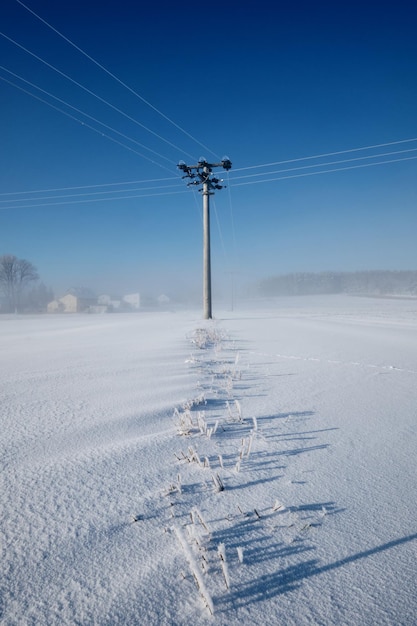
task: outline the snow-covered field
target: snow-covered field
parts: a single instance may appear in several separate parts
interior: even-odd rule
[[[0,317],[1,473],[1,548],[0,621],[8,625],[225,625],[415,625],[417,621],[417,473],[417,301],[339,297],[286,298],[229,312],[216,311],[215,321],[201,321],[200,311],[110,316]]]

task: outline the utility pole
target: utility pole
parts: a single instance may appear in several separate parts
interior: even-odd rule
[[[222,167],[227,171],[231,169],[232,164],[229,158],[224,157],[220,163],[208,163],[204,158],[200,158],[196,165],[188,166],[182,160],[178,165],[178,169],[184,172],[183,178],[190,178],[191,180],[187,186],[196,185],[203,185],[198,191],[202,192],[203,200],[203,305],[204,319],[212,319],[211,269],[210,223],[210,209],[209,198],[215,191],[223,188],[224,186],[219,184],[223,180],[213,177],[212,172],[213,168],[218,167]]]

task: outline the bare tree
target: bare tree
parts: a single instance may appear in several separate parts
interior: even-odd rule
[[[9,304],[10,311],[17,311],[20,304],[21,295],[25,287],[31,282],[39,279],[37,271],[33,264],[24,259],[19,259],[13,255],[7,254],[0,257],[0,288],[6,296]]]

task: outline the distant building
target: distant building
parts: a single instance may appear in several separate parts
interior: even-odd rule
[[[138,310],[140,307],[140,293],[135,293],[126,295],[119,299],[106,294],[96,297],[91,290],[83,288],[71,288],[65,295],[60,298],[48,303],[47,308],[48,313],[80,313],[84,312],[93,313],[103,313],[115,311],[125,311]]]
[[[120,298],[116,298],[106,294],[103,294],[98,297],[97,301],[99,305],[102,305],[107,306],[107,310],[112,311],[114,311],[120,309],[121,304],[121,300]]]
[[[55,313],[64,312],[64,305],[59,299],[55,299],[47,304],[47,313]]]
[[[47,309],[48,313],[56,313],[60,312],[65,313],[74,313],[87,312],[89,308],[97,305],[97,300],[91,290],[83,288],[72,288],[62,297],[47,304]]]
[[[137,311],[140,307],[140,294],[138,293],[132,293],[134,294],[130,294],[123,296],[123,300],[126,304],[131,305],[129,306]]]

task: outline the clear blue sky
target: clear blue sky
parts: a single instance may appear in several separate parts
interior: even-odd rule
[[[0,254],[11,253],[34,262],[43,281],[59,295],[71,286],[89,286],[100,292],[153,291],[173,294],[190,289],[199,294],[202,269],[201,195],[187,188],[175,166],[181,159],[190,164],[202,156],[214,162],[226,154],[234,162],[227,188],[216,193],[212,206],[213,286],[215,295],[228,290],[231,271],[240,286],[281,272],[383,269],[417,269],[416,246],[417,218],[417,158],[417,141],[397,142],[417,138],[417,5],[413,2],[239,2],[209,3],[72,0],[24,0],[24,4],[152,105],[154,109],[116,81],[15,0],[1,0],[0,15],[0,76],[67,112],[67,116],[1,79]],[[264,167],[256,166],[381,144],[392,144],[377,148]],[[298,175],[392,160],[396,162],[307,176]],[[89,90],[90,94],[32,56],[36,55]]]

